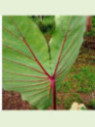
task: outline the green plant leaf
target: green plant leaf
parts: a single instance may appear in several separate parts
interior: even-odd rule
[[[48,98],[47,93],[48,95],[49,81],[46,79],[47,77],[34,59],[32,54],[29,51],[27,47],[23,42],[23,41],[14,36],[16,34],[20,39],[21,37],[15,26],[10,18],[11,17],[4,16],[3,19],[3,27],[4,25],[3,34],[3,85],[4,89],[9,90],[13,90],[21,93],[23,99],[29,101],[30,103],[30,104],[34,105],[39,102],[37,101],[41,99],[42,97],[44,101]],[[49,66],[48,61],[49,61],[48,50],[47,44],[45,39],[40,31],[37,26],[33,23],[29,17],[21,16],[19,16],[13,17],[13,18],[16,24],[20,30],[23,34],[31,48],[35,52],[38,59],[42,61],[41,62],[46,69],[49,70],[48,67]],[[38,108],[42,107],[42,104],[39,103]],[[13,34],[7,31],[10,30]]]
[[[48,52],[48,46],[46,41],[43,35],[39,29],[36,25],[29,17],[25,16],[16,16],[12,17],[4,16],[3,19],[3,88],[7,90],[13,90],[21,93],[23,100],[27,100],[30,104],[36,106],[36,107],[41,109],[46,108],[50,103],[51,105],[51,100],[52,96],[49,97],[51,78],[53,77],[57,87],[62,82],[67,73],[74,62],[79,52],[79,50],[83,41],[84,40],[82,40],[85,29],[85,25],[86,17],[82,16],[56,16],[55,19],[56,28],[51,39],[50,40],[49,44],[50,52]],[[49,54],[51,56],[51,60],[49,56]]]
[[[79,53],[79,51],[83,41],[83,36],[85,29],[85,27],[86,17],[80,16],[56,16],[55,19],[56,25],[56,29],[49,43],[50,43],[51,51],[52,63],[51,61],[52,65],[52,75],[54,72],[54,70],[58,61],[58,57],[60,56],[60,59],[56,72],[57,77],[56,75],[57,80],[59,78],[60,81],[62,81],[66,75],[67,71],[68,72],[72,65],[75,61]],[[60,51],[61,48],[61,53]],[[62,46],[63,44],[63,48]],[[58,82],[59,84],[59,81]]]

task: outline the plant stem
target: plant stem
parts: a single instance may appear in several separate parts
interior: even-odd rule
[[[53,103],[53,108],[55,111],[56,107],[56,90],[55,79],[53,78],[51,78],[52,91],[52,95]]]
[[[61,83],[61,92],[60,90],[61,94],[61,103],[60,108],[63,109],[63,85]]]

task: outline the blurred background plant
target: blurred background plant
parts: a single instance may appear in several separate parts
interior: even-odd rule
[[[43,33],[47,40],[48,41],[52,35],[55,29],[55,25],[54,16],[33,16],[31,17],[34,22],[36,22],[36,23],[39,27],[42,33]]]

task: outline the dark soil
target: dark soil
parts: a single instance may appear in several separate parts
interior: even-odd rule
[[[95,49],[95,36],[85,36],[84,38],[85,44],[84,42],[84,46],[88,48]]]
[[[22,101],[21,96],[19,93],[11,91],[7,91],[3,90],[3,107],[2,105],[3,110],[13,110],[11,109],[18,110],[27,110],[31,109],[29,103],[26,101]]]

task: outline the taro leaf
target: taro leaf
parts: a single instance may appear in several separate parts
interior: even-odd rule
[[[84,40],[82,40],[85,29],[85,23],[86,17],[72,16],[55,16],[55,18],[56,28],[52,37],[50,40],[49,44],[51,53],[51,59],[49,59],[49,55],[48,48],[46,41],[44,37],[37,26],[36,25],[29,17],[23,16],[16,16],[12,17],[4,16],[3,19],[3,88],[7,90],[13,90],[21,93],[23,100],[27,100],[31,105],[35,106],[40,109],[46,108],[50,103],[52,98],[52,96],[49,97],[51,77],[53,77],[57,87],[62,82],[66,74],[74,62],[79,52],[79,50],[83,41]]]
[[[54,34],[49,43],[50,43],[51,50],[52,66],[52,73],[54,73],[55,66],[56,66],[56,71],[55,70],[56,75],[56,79],[58,82],[58,83],[55,84],[59,84],[59,83],[59,79],[61,81],[63,81],[63,80],[66,75],[66,74],[71,67],[74,62],[75,62],[76,58],[78,55],[81,45],[83,41],[83,36],[85,29],[85,27],[86,17],[80,16],[56,16],[55,19],[56,25],[56,29]],[[59,64],[58,61],[58,56],[59,58]],[[55,65],[57,64],[58,62],[58,66]]]

